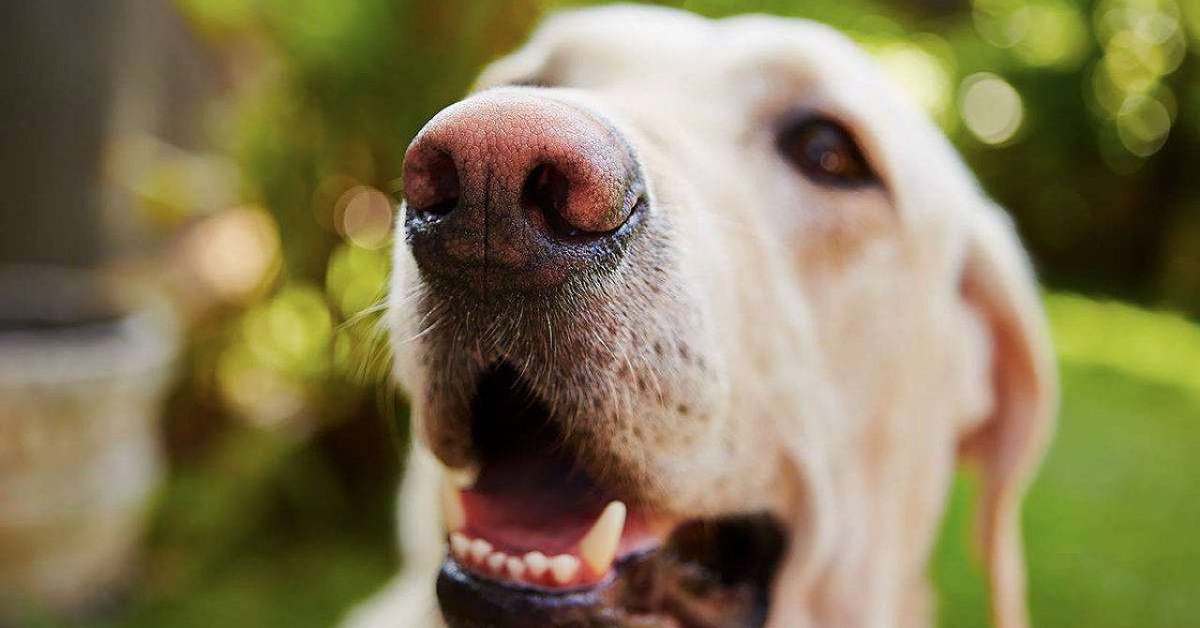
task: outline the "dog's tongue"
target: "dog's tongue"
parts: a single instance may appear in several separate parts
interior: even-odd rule
[[[473,537],[487,538],[495,547],[511,554],[538,551],[551,555],[567,552],[588,532],[611,500],[602,495],[584,475],[566,467],[563,461],[541,458],[525,458],[519,464],[508,462],[487,465],[473,488],[462,493],[467,522],[464,532]]]
[[[512,583],[555,588],[590,586],[609,575],[614,559],[658,543],[670,529],[594,480],[579,459],[579,450],[570,446],[562,424],[554,419],[547,405],[534,395],[512,366],[500,363],[481,378],[472,409],[471,434],[479,463],[478,473],[467,481],[446,488],[442,497],[449,529],[450,551],[458,562],[475,573]]]

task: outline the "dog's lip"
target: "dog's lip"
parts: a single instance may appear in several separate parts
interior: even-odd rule
[[[587,588],[551,593],[535,588],[482,577],[466,568],[453,557],[448,557],[443,565],[436,582],[437,594],[448,626],[459,626],[455,616],[462,616],[465,620],[462,625],[480,625],[475,618],[488,618],[488,624],[499,627],[576,625],[606,606],[615,582],[612,578]]]

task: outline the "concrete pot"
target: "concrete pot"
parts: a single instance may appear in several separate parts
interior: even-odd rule
[[[165,308],[122,298],[110,283],[83,271],[41,267],[0,267],[0,624],[31,612],[72,614],[112,595],[132,573],[150,499],[164,472],[156,425],[178,342]]]

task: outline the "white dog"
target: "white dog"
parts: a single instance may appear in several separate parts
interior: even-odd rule
[[[487,69],[473,95],[441,112],[421,132],[406,154],[404,242],[397,244],[390,318],[399,380],[411,399],[416,441],[399,503],[405,571],[376,601],[354,612],[348,624],[361,627],[706,626],[928,626],[934,617],[927,565],[955,468],[964,459],[979,462],[983,486],[980,528],[997,627],[1027,625],[1019,517],[1021,497],[1052,430],[1057,386],[1042,312],[1027,261],[1006,216],[981,191],[939,129],[893,93],[870,58],[844,36],[815,23],[755,16],[712,21],[668,9],[613,7],[560,14],[547,21],[524,48]]]

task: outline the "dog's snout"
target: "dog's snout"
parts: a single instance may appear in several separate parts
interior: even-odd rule
[[[505,285],[520,288],[546,288],[559,284],[572,275],[604,267],[606,261],[620,255],[632,218],[644,205],[645,188],[634,154],[626,140],[609,122],[582,108],[539,95],[508,90],[478,95],[442,111],[416,136],[404,159],[405,232],[419,267],[427,275],[486,285]]]

